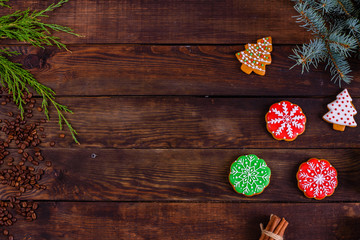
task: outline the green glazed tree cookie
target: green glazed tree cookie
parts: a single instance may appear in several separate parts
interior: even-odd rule
[[[270,168],[266,164],[266,163],[263,159],[259,159],[255,154],[251,154],[249,155],[241,156],[232,164],[230,169],[229,180],[235,191],[249,197],[255,195],[262,193],[265,188],[269,185],[270,181],[271,172]]]

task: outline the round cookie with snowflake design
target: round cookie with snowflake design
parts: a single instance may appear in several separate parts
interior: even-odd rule
[[[318,200],[324,199],[324,198],[333,194],[338,184],[337,173],[336,169],[326,160],[322,159],[311,158],[308,161],[301,164],[297,173],[298,186],[300,190],[304,192],[305,196],[309,198],[314,198]]]
[[[232,164],[230,169],[229,180],[235,191],[246,196],[250,197],[262,193],[265,188],[269,185],[270,181],[271,172],[270,168],[266,164],[266,163],[263,159],[259,159],[255,154],[251,154],[249,155],[241,156]]]
[[[272,135],[276,140],[292,141],[296,139],[298,135],[300,135],[305,131],[306,117],[302,110],[299,106],[288,101],[281,101],[281,102],[273,104],[270,108],[268,112],[265,117],[267,129]]]

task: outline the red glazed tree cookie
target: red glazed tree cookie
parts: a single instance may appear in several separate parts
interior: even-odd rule
[[[337,171],[327,160],[321,159],[312,158],[307,161],[301,164],[297,173],[298,185],[299,189],[303,191],[306,197],[310,198],[314,198],[318,200],[324,199],[325,197],[333,194],[335,189],[338,184],[337,175]]]
[[[292,141],[296,139],[298,135],[302,134],[305,130],[306,117],[299,106],[288,101],[281,101],[281,102],[273,104],[270,108],[268,112],[265,117],[267,126],[267,130],[271,133],[274,138],[278,140]]]

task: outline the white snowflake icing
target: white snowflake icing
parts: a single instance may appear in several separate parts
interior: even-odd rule
[[[285,127],[286,123],[284,122],[283,122],[280,127],[279,127],[275,133],[275,135],[280,135]]]
[[[234,186],[240,192],[246,195],[251,195],[262,192],[264,188],[268,185],[270,177],[270,170],[262,159],[260,159],[255,155],[251,154],[244,157],[238,158],[232,166],[230,174],[231,182]]]
[[[299,106],[290,103],[290,113],[289,111],[288,104],[284,101],[283,101],[277,104],[281,106],[281,110],[277,109],[276,107],[272,107],[269,111],[269,113],[274,112],[277,116],[278,117],[268,120],[267,123],[270,124],[281,124],[274,133],[276,137],[282,134],[284,130],[290,138],[293,138],[298,133],[294,134],[294,128],[301,129],[305,126],[304,125],[301,121],[300,123],[299,120],[303,120],[305,117],[300,110],[298,114]]]
[[[312,192],[315,198],[322,198],[325,196],[331,195],[333,193],[334,189],[337,185],[337,175],[336,171],[332,167],[332,166],[323,161],[318,160],[316,163],[312,162],[306,162],[308,168],[304,169],[300,169],[298,176],[299,185],[305,193]]]

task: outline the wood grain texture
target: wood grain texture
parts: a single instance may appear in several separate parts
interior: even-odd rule
[[[199,239],[204,240],[212,239],[221,240],[225,239],[248,240],[258,239],[260,232],[259,223],[268,223],[269,215],[273,213],[286,218],[289,222],[289,226],[286,231],[285,237],[290,240],[301,239],[324,240],[357,239],[360,234],[358,226],[360,222],[360,203],[344,203],[340,204],[324,203],[317,203],[311,204],[311,211],[308,204],[264,203],[190,203],[186,204],[180,203],[78,203],[71,202],[53,203],[45,202],[40,204],[38,212],[39,220],[29,223],[19,220],[14,232],[16,239],[25,239],[25,237],[38,240],[59,239],[71,240],[80,239],[101,239],[105,240],[122,239]]]
[[[50,168],[43,165],[37,167],[45,170],[45,174],[40,183],[47,185],[47,190],[43,191],[33,190],[23,194],[22,199],[69,201],[183,201],[268,202],[303,202],[312,204],[319,201],[307,198],[297,187],[296,173],[300,164],[313,157],[327,159],[338,171],[339,184],[332,196],[326,198],[320,202],[341,202],[357,201],[360,197],[360,188],[358,183],[360,179],[360,149],[314,149],[310,150],[304,149],[275,150],[259,149],[218,150],[209,149],[203,150],[185,149],[168,150],[152,149],[146,150],[132,149],[128,150],[110,149],[46,149],[42,152],[46,160],[51,160],[53,164]],[[271,182],[262,194],[251,198],[235,193],[228,180],[230,166],[239,156],[252,153],[263,158],[272,171]],[[0,198],[6,200],[15,192],[9,187],[1,186]],[[20,154],[12,151],[10,155],[17,159]],[[90,156],[96,154],[95,158]]]
[[[56,48],[48,48],[44,49],[22,46],[14,46],[9,48],[24,54],[14,59],[32,72],[39,81],[55,89],[58,95],[182,95],[200,95],[249,96],[336,96],[340,90],[338,85],[330,81],[330,73],[324,70],[324,66],[319,66],[318,70],[313,70],[302,75],[300,67],[289,70],[294,62],[287,57],[292,54],[293,45],[283,45],[275,46],[272,55],[273,63],[267,67],[265,77],[254,74],[248,75],[240,70],[241,65],[233,54],[245,48],[241,45],[225,46],[211,46],[207,45],[197,46],[115,45],[69,46],[72,52],[60,51]],[[360,96],[360,61],[352,60],[352,66],[354,81],[348,86],[350,93],[353,97]]]
[[[153,0],[147,1],[135,0],[102,0],[98,1],[86,0],[78,0],[69,2],[55,12],[48,15],[52,16],[46,22],[69,26],[84,37],[78,38],[64,34],[56,34],[66,43],[163,43],[179,44],[186,43],[217,44],[231,44],[246,43],[268,35],[272,36],[275,43],[303,43],[309,35],[306,31],[298,26],[292,16],[297,15],[292,2],[284,0],[276,0],[266,1],[262,0],[250,1],[245,3],[235,0],[210,1],[185,0]],[[12,9],[44,9],[55,1],[51,0],[33,0],[27,1],[11,0]],[[12,11],[3,7],[0,11],[1,16]]]
[[[20,218],[10,230],[19,240],[47,239],[102,239],[239,239],[246,240],[260,237],[259,224],[266,223],[271,213],[284,217],[290,222],[285,239],[338,240],[359,240],[360,210],[360,160],[360,128],[347,128],[344,133],[335,131],[320,118],[327,112],[326,104],[334,100],[340,89],[329,81],[329,73],[321,68],[301,76],[299,67],[289,70],[293,63],[288,57],[295,44],[307,42],[310,35],[291,18],[296,14],[291,1],[263,0],[246,1],[228,0],[217,1],[193,0],[107,0],[72,0],[54,12],[45,21],[69,26],[84,37],[80,38],[55,32],[70,47],[71,53],[52,48],[38,49],[7,40],[0,42],[24,54],[14,59],[32,72],[38,80],[56,90],[59,102],[69,106],[76,114],[67,116],[79,133],[80,146],[76,145],[67,132],[64,139],[60,138],[56,114],[51,108],[51,120],[44,125],[46,137],[41,145],[45,158],[52,161],[52,167],[39,166],[47,171],[40,183],[48,186],[47,191],[27,191],[21,198],[41,201],[37,221],[29,223]],[[247,198],[235,193],[228,181],[229,166],[239,155],[254,153],[265,160],[272,170],[271,183],[260,196]],[[306,198],[297,187],[295,175],[300,164],[312,157],[328,159],[339,172],[339,184],[333,196],[321,201]],[[275,141],[266,129],[264,117],[271,104],[286,99],[301,106],[307,117],[306,132],[293,142]],[[243,45],[269,34],[274,40],[273,63],[269,66],[265,77],[244,74],[233,53],[244,49]],[[13,9],[0,8],[1,15],[20,9],[43,9],[56,0],[10,0]],[[354,80],[348,87],[356,108],[360,105],[360,62],[353,60],[352,65]],[[7,200],[14,192],[10,187],[0,186],[0,199]],[[0,107],[1,118],[17,108],[12,104]],[[17,158],[18,153],[11,144],[11,155]],[[50,141],[55,141],[55,148],[49,148]],[[38,112],[34,119],[44,118]],[[354,119],[359,123],[359,113]]]
[[[265,115],[272,104],[285,99],[281,98],[215,98],[193,97],[101,97],[91,98],[66,97],[58,99],[60,103],[67,105],[74,111],[75,115],[69,115],[70,120],[79,134],[78,139],[82,145],[77,146],[68,135],[68,141],[59,141],[57,146],[62,147],[76,146],[82,148],[90,147],[107,148],[228,148],[236,149],[247,148],[360,148],[359,128],[346,128],[345,132],[332,131],[332,125],[322,120],[322,116],[328,111],[325,106],[335,98],[285,98],[289,101],[299,105],[307,116],[307,121],[305,133],[292,142],[276,141],[266,129]],[[46,137],[44,146],[48,146],[49,141],[58,139],[59,129],[56,115],[52,114],[53,118],[47,125]],[[5,114],[12,109],[10,105],[0,109]],[[356,98],[352,103],[356,106],[360,106],[360,99]],[[359,114],[354,117],[359,122]]]

